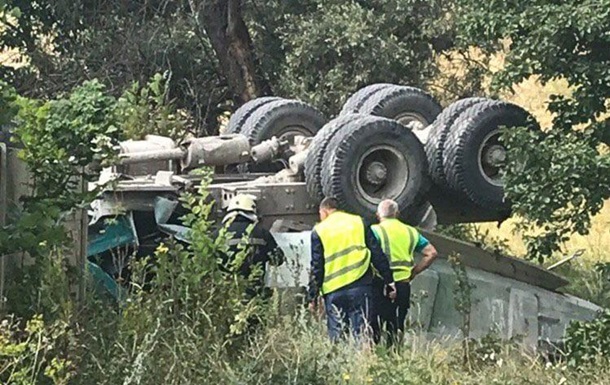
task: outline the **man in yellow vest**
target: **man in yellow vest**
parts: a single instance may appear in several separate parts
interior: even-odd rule
[[[396,291],[388,261],[371,230],[360,216],[354,215],[338,210],[338,201],[333,198],[325,198],[320,205],[319,212],[321,221],[311,233],[311,278],[309,290],[310,310],[315,311],[318,303],[320,291],[324,298],[324,305],[327,317],[328,335],[335,342],[346,330],[349,326],[354,336],[360,336],[371,328],[373,311],[372,292],[373,266],[377,269],[385,283],[384,292],[391,296]]]
[[[428,268],[437,257],[437,252],[434,246],[414,228],[401,222],[397,217],[399,213],[397,202],[388,199],[383,201],[378,205],[377,216],[380,223],[371,227],[381,245],[384,252],[388,257],[396,286],[396,296],[394,300],[387,299],[383,292],[383,283],[379,277],[374,280],[374,297],[377,312],[374,324],[375,340],[379,341],[381,328],[385,325],[388,335],[390,344],[404,333],[405,322],[410,304],[410,282],[419,274]],[[414,259],[414,252],[419,252],[423,254],[423,259],[415,266]]]

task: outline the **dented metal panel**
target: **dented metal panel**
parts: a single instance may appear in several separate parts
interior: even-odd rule
[[[440,254],[446,257],[452,254],[459,254],[466,265],[506,277],[515,279],[545,288],[551,290],[555,290],[568,284],[568,281],[558,275],[524,260],[505,256],[498,253],[492,253],[475,246],[475,245],[422,230],[423,235],[431,241],[435,246]]]

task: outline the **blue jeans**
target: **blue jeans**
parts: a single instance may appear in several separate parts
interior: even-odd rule
[[[371,324],[372,306],[372,298],[373,294],[371,285],[364,285],[351,288],[341,289],[326,295],[324,299],[327,319],[328,334],[332,341],[336,341],[351,328],[351,332],[356,338],[369,330]]]

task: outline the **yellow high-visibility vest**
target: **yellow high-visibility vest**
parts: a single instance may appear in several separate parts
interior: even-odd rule
[[[373,230],[379,238],[384,253],[388,256],[394,280],[399,281],[409,279],[414,265],[414,250],[416,246],[418,237],[418,233],[416,229],[408,225],[404,224],[397,219],[385,219],[380,224],[371,226]]]
[[[321,290],[324,295],[342,288],[356,281],[366,273],[370,265],[370,252],[366,245],[364,224],[361,217],[336,210],[314,228],[321,241],[324,251],[324,278]]]

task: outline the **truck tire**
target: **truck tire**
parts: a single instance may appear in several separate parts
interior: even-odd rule
[[[420,89],[414,87],[400,86],[391,86],[379,90],[369,97],[361,107],[355,112],[359,113],[384,117],[396,120],[404,126],[410,129],[418,138],[423,143],[427,142],[429,126],[441,112],[442,108],[438,102],[428,93]]]
[[[350,96],[344,104],[342,109],[339,115],[351,114],[352,113],[357,113],[362,106],[372,95],[380,90],[390,87],[395,85],[387,83],[376,83],[364,87],[360,89]]]
[[[506,157],[506,150],[501,141],[501,126],[510,129],[516,127],[526,127],[535,128],[537,124],[531,115],[522,108],[514,104],[500,101],[486,101],[472,106],[463,112],[457,119],[449,131],[444,145],[443,158],[444,170],[448,186],[456,192],[465,194],[470,201],[483,208],[501,211],[510,209],[510,204],[504,199],[504,186],[501,176],[502,167]]]
[[[405,219],[406,223],[412,226],[415,226],[428,231],[434,231],[438,224],[436,212],[434,208],[429,201],[425,201],[425,202],[417,206],[409,217]]]
[[[224,134],[235,134],[240,133],[242,127],[245,122],[257,109],[266,104],[270,102],[278,100],[282,100],[282,98],[270,96],[266,96],[253,99],[247,102],[237,109],[231,116]]]
[[[341,127],[332,138],[326,149],[321,172],[321,179],[324,196],[337,198],[341,208],[369,219],[374,219],[377,206],[382,199],[391,198],[398,203],[402,218],[408,218],[414,209],[423,202],[429,185],[427,174],[427,164],[423,147],[413,133],[406,131],[402,125],[393,120],[381,117],[365,116]]]
[[[328,144],[337,131],[346,125],[363,116],[358,114],[347,114],[336,118],[325,125],[322,128],[315,136],[309,146],[307,156],[304,165],[304,171],[307,190],[310,196],[319,203],[324,197],[321,181],[321,172],[323,165],[323,160]]]
[[[439,187],[446,188],[448,184],[446,183],[442,156],[447,134],[454,122],[465,110],[474,105],[489,100],[489,99],[477,97],[472,97],[459,100],[451,104],[440,113],[430,127],[428,140],[424,146],[429,166],[429,174],[433,183]]]
[[[296,100],[288,100],[284,99],[269,102],[257,109],[245,122],[240,132],[248,138],[252,146],[259,144],[265,140],[275,137],[292,141],[297,134],[310,137],[315,135],[327,121],[321,112],[309,104]],[[266,164],[250,164],[240,165],[240,170],[244,172],[277,172],[284,168],[291,154],[285,154],[282,159]]]

